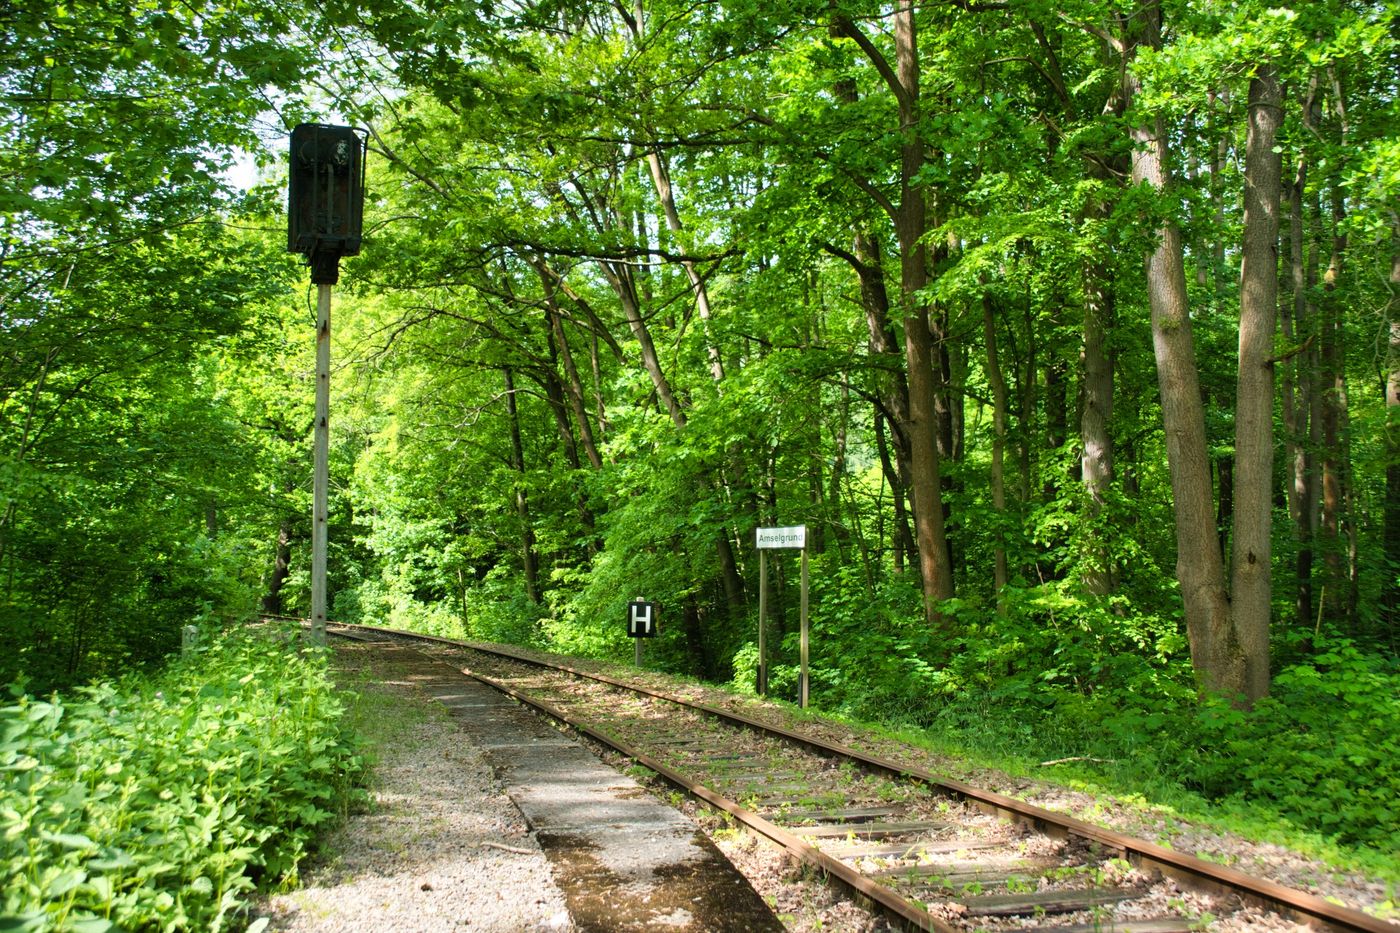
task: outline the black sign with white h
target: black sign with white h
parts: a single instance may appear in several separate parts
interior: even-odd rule
[[[627,604],[627,613],[628,635],[635,638],[654,637],[657,633],[656,607],[654,603],[638,599]]]

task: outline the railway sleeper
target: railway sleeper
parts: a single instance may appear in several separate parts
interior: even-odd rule
[[[1201,924],[1197,921],[1174,918],[1156,918],[1156,919],[1116,921],[1110,928],[1125,933],[1192,933],[1201,929]],[[1036,933],[1104,933],[1105,925],[1103,921],[1050,927],[1038,927]]]
[[[806,838],[836,838],[849,837],[870,839],[903,836],[918,833],[939,831],[955,828],[952,824],[945,822],[912,821],[914,822],[876,822],[829,824],[817,826],[785,826],[789,831]]]
[[[1102,907],[1137,898],[1143,895],[1141,888],[1095,888],[1079,890],[1000,894],[955,899],[963,908],[963,916],[976,917],[1017,916],[1072,912]]]
[[[1010,888],[1013,883],[1022,890],[1039,888],[1040,875],[1034,872],[1020,871],[970,871],[959,873],[945,873],[925,875],[911,886],[924,890],[967,896],[974,896],[989,888]]]
[[[1029,858],[1025,857],[990,857],[985,859],[971,860],[956,860],[902,867],[876,870],[868,873],[871,877],[879,879],[905,880],[915,884],[926,878],[950,879],[976,875],[980,873],[995,873],[1014,874],[1041,873],[1060,867],[1062,863],[1059,859],[1052,857]]]
[[[768,816],[769,820],[780,821],[786,824],[798,824],[806,822],[820,823],[837,821],[855,823],[871,821],[882,817],[893,816],[900,812],[894,808],[884,807],[855,807],[834,809],[779,812]]]
[[[849,859],[867,857],[892,858],[917,860],[931,854],[950,852],[970,851],[980,849],[1002,848],[1008,844],[1006,840],[962,839],[944,840],[893,844],[878,846],[856,845],[839,845],[820,848],[823,853],[839,859]]]

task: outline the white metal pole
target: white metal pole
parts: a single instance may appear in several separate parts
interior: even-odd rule
[[[809,634],[808,611],[809,602],[808,593],[808,557],[807,550],[804,545],[801,553],[800,635],[800,708],[806,708],[809,703]]]
[[[327,598],[328,484],[328,437],[330,358],[330,312],[332,285],[318,284],[318,316],[316,338],[316,370],[314,440],[312,563],[311,585],[312,599],[311,641],[318,646],[326,645]]]
[[[758,672],[757,691],[760,696],[766,696],[768,675],[765,633],[767,609],[767,578],[766,549],[760,549],[759,588],[758,652]]]

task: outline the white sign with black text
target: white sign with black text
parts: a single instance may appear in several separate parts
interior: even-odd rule
[[[785,527],[767,528],[756,528],[756,547],[760,549],[798,549],[805,548],[806,525]]]

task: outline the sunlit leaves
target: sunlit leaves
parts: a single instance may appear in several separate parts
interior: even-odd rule
[[[0,908],[8,922],[20,917],[43,929],[223,929],[260,879],[270,884],[292,879],[317,827],[344,806],[350,785],[362,766],[340,720],[344,709],[328,682],[323,658],[299,655],[292,641],[235,635],[216,639],[151,682],[135,678],[95,684],[72,696],[44,701],[20,695],[0,710],[0,812],[7,829],[0,837],[0,869],[7,879]]]

